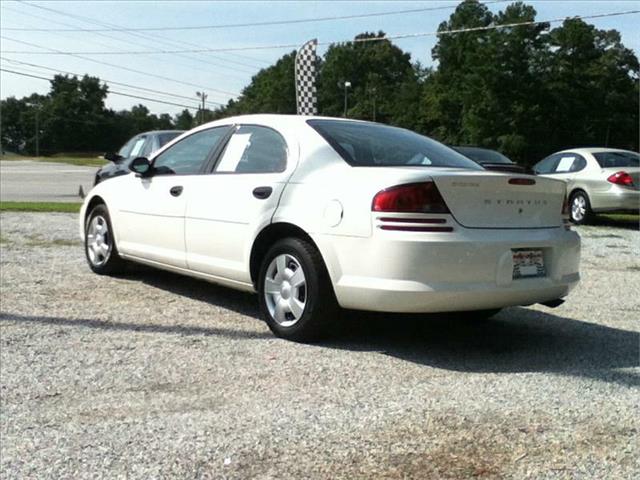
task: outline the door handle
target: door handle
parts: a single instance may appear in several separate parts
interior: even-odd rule
[[[170,194],[175,197],[176,197],[180,196],[183,190],[183,186],[175,186],[170,189]]]
[[[254,189],[252,193],[255,198],[260,199],[267,199],[271,194],[273,190],[272,187],[266,186],[262,186]]]

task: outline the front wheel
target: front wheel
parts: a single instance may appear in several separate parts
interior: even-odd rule
[[[330,279],[320,254],[314,246],[307,241],[297,238],[286,238],[275,243],[267,253],[261,265],[258,282],[259,301],[262,313],[270,329],[276,336],[295,341],[306,342],[316,340],[327,333],[338,311],[337,304]]]
[[[88,263],[92,271],[98,274],[105,275],[114,274],[120,272],[123,268],[124,262],[119,256],[107,207],[101,203],[92,210],[87,218],[85,225],[85,252]]]
[[[572,194],[570,202],[570,218],[573,223],[578,225],[587,223],[591,217],[592,213],[589,199],[585,192],[578,191]]]

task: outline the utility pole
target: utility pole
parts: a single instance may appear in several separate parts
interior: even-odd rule
[[[196,92],[197,97],[202,100],[201,101],[201,115],[200,124],[204,123],[205,119],[205,101],[207,97],[208,99],[208,95],[203,91],[204,92]]]
[[[39,157],[39,109],[40,108],[36,107],[35,112],[35,147],[36,157]]]
[[[348,90],[351,86],[351,82],[345,80],[344,85],[344,111],[343,115],[346,119],[347,116],[348,102]]]
[[[376,120],[376,89],[375,87],[371,89],[371,91],[373,95],[373,122],[377,121]]]

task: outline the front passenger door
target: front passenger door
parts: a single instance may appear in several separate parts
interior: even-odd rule
[[[123,178],[123,199],[119,209],[118,222],[118,246],[123,254],[175,267],[186,268],[184,232],[184,220],[187,194],[194,179],[203,172],[217,146],[228,131],[228,127],[217,127],[199,131],[188,136],[161,153],[153,160],[151,173],[147,176],[129,175]]]

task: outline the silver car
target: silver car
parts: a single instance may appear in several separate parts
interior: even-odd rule
[[[577,148],[554,153],[536,164],[533,169],[537,175],[566,181],[571,220],[578,225],[588,222],[595,213],[626,212],[637,213],[640,209],[640,154],[631,151],[606,148]]]

